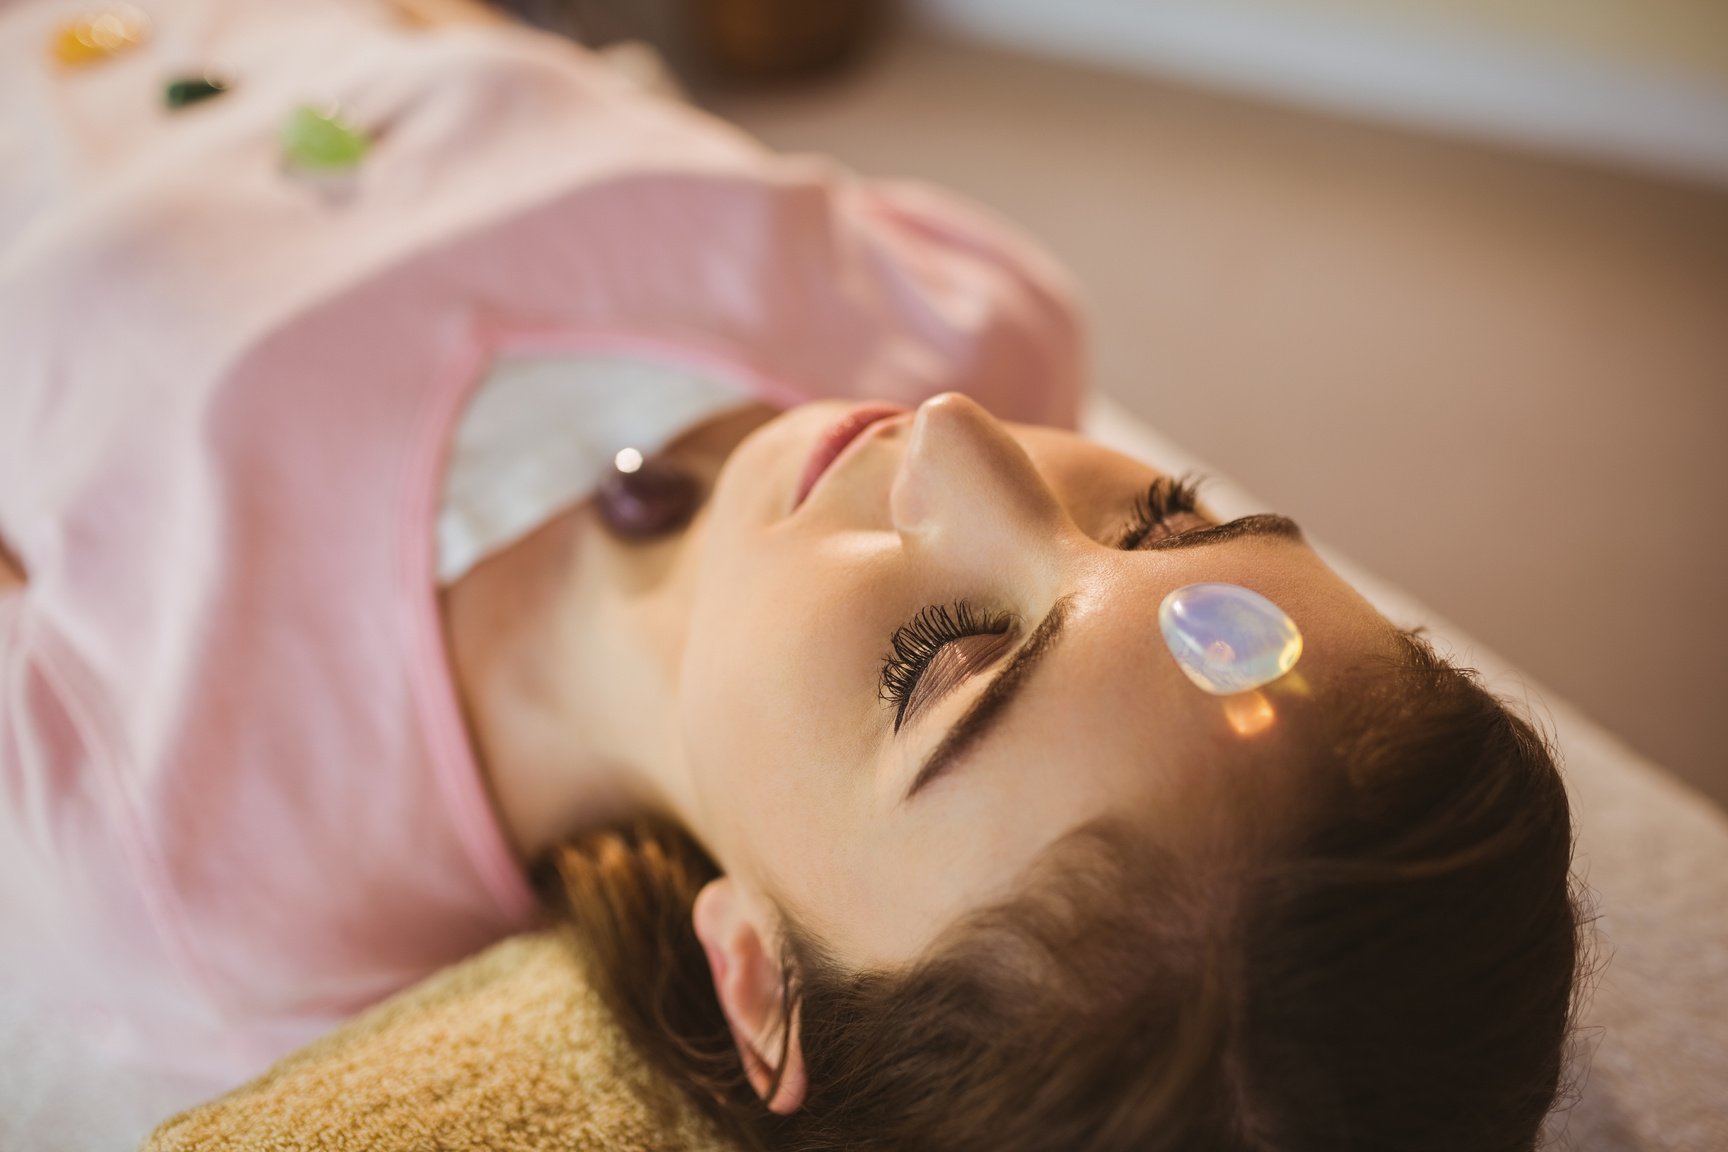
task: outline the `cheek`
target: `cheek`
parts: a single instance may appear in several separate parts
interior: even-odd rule
[[[826,873],[839,866],[845,846],[854,842],[871,797],[881,705],[876,696],[876,677],[887,632],[877,637],[872,580],[879,566],[830,540],[819,547],[802,547],[769,531],[744,548],[722,542],[707,555],[697,588],[680,681],[680,735],[695,787],[713,826],[707,831],[724,868],[757,871],[781,889],[788,874]]]
[[[1017,434],[1043,477],[1075,524],[1090,538],[1105,544],[1116,543],[1132,518],[1132,501],[1159,473],[1136,461],[1069,434],[1042,429],[1017,429]]]

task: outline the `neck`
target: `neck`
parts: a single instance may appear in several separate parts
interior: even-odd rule
[[[685,821],[690,813],[682,769],[676,691],[704,517],[700,513],[683,532],[649,542],[623,542],[607,532],[591,503],[560,514],[529,536],[482,562],[445,592],[442,606],[451,662],[475,751],[499,817],[521,860],[528,864],[574,833],[651,811]],[[754,407],[732,413],[687,434],[660,455],[696,476],[706,492],[733,446],[772,412]]]

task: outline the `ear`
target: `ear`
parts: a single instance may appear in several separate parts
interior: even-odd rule
[[[723,876],[709,882],[698,895],[692,912],[695,931],[706,953],[718,998],[751,1084],[773,1113],[790,1115],[804,1103],[808,1080],[801,1052],[796,1005],[789,1018],[790,1036],[782,1037],[783,970],[773,944],[776,926],[769,905],[741,889],[730,877]],[[772,1096],[768,1096],[784,1046],[784,1065]]]

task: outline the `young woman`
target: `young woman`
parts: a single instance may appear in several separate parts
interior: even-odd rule
[[[367,1003],[556,907],[577,926],[596,978],[644,1048],[744,1141],[797,1148],[1529,1148],[1555,1094],[1576,967],[1568,805],[1551,757],[1527,724],[1377,615],[1277,516],[1214,523],[1187,486],[1073,436],[1080,342],[1061,273],[1000,221],[925,188],[861,182],[826,162],[776,157],[693,112],[647,99],[575,49],[514,30],[407,31],[381,12],[283,3],[219,23],[190,0],[153,10],[160,34],[193,27],[236,73],[230,93],[169,112],[151,94],[169,60],[144,46],[93,71],[57,72],[34,56],[51,15],[27,6],[4,17],[5,83],[51,91],[62,162],[7,200],[0,279],[0,531],[17,577],[0,588],[0,884],[8,937],[29,941],[94,1044],[234,1080]],[[1195,584],[1245,589],[1300,638],[1300,658],[1224,696],[1202,689],[1160,609]],[[368,142],[357,168],[310,172],[291,146],[312,115]],[[340,116],[300,107],[312,88],[338,96]]]
[[[557,856],[560,890],[603,984],[649,1052],[740,1130],[769,1147],[1528,1148],[1557,1087],[1576,960],[1567,804],[1551,759],[1536,735],[1471,681],[1385,622],[1314,555],[1288,520],[1264,515],[1217,524],[1171,479],[1063,432],[1000,424],[967,398],[945,394],[907,413],[810,404],[762,425],[726,459],[702,514],[682,536],[650,548],[618,543],[581,510],[453,597],[455,648],[480,740],[530,855],[553,850],[583,812],[656,813],[659,823],[585,835]],[[1260,591],[1299,623],[1304,648],[1295,670],[1257,692],[1213,697],[1185,677],[1160,628],[1160,605],[1178,588],[1217,581]],[[611,733],[585,779],[566,752],[594,732]],[[834,437],[872,420],[825,469]]]

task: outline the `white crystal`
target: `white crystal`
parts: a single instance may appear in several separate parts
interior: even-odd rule
[[[1161,631],[1180,668],[1197,686],[1214,695],[1230,695],[1255,689],[1286,675],[1302,655],[1302,637],[1293,620],[1272,601],[1246,588],[1228,583],[1196,583],[1177,588],[1165,597],[1158,612]]]

